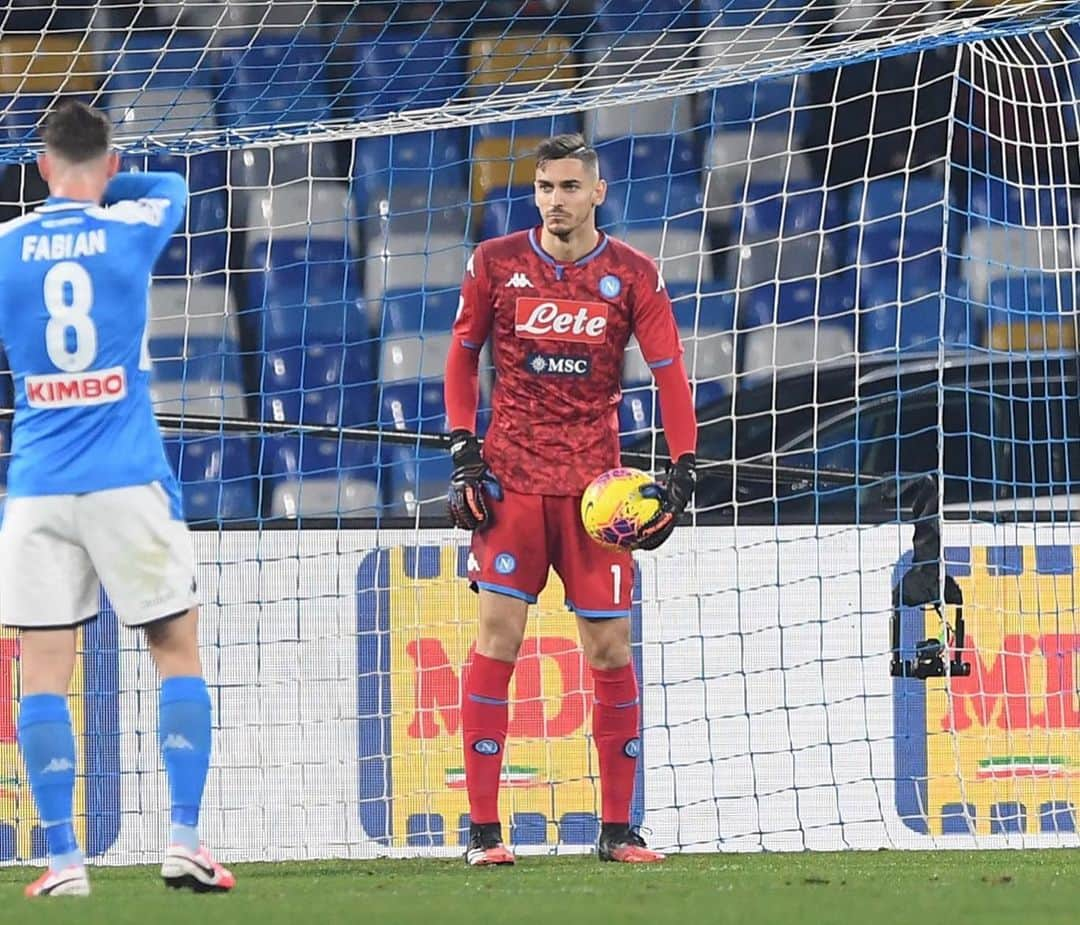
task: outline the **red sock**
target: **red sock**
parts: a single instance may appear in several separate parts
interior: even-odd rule
[[[593,734],[598,754],[601,786],[603,822],[628,824],[640,743],[639,735],[640,713],[637,683],[633,664],[612,670],[592,669],[595,696],[593,714]]]
[[[492,659],[475,652],[465,677],[461,710],[462,721],[465,771],[472,823],[491,823],[499,821],[498,804],[499,785],[508,721],[508,688],[515,664]]]

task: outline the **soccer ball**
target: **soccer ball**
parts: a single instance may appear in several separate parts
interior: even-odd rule
[[[654,482],[653,478],[641,470],[625,467],[607,471],[595,478],[585,490],[581,503],[582,522],[589,536],[602,545],[632,550],[638,539],[641,528],[660,511],[660,500],[641,495],[641,487]]]

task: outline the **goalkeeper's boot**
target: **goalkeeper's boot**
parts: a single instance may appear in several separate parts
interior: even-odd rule
[[[65,896],[86,896],[90,894],[90,886],[85,867],[80,864],[70,866],[58,871],[47,870],[36,880],[24,888],[24,895],[29,898]]]
[[[502,843],[501,826],[498,822],[486,824],[471,824],[470,829],[469,845],[465,856],[467,864],[474,866],[486,866],[513,865],[516,861],[514,854]]]
[[[656,863],[665,860],[665,855],[649,848],[638,831],[625,824],[611,823],[603,823],[598,845],[599,860],[624,863]]]
[[[216,861],[205,847],[200,847],[196,852],[179,845],[173,845],[168,848],[160,873],[167,887],[178,889],[188,889],[197,893],[214,892],[228,892],[234,888],[236,881],[232,873]]]

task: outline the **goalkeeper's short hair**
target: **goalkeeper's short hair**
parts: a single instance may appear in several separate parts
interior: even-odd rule
[[[550,137],[539,144],[536,151],[536,165],[538,169],[551,161],[571,158],[579,160],[594,173],[598,173],[598,157],[596,152],[586,141],[583,135],[579,133],[565,133]]]

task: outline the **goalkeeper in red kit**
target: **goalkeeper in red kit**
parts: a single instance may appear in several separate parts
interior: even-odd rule
[[[535,198],[543,222],[539,227],[481,243],[468,263],[446,368],[445,393],[454,469],[448,494],[450,518],[457,527],[473,531],[468,577],[479,594],[479,625],[475,653],[464,684],[462,708],[463,747],[471,826],[466,860],[473,865],[514,864],[515,856],[503,845],[498,809],[498,792],[508,721],[508,692],[530,605],[537,600],[552,566],[564,582],[567,607],[575,613],[584,652],[592,670],[595,696],[592,713],[602,792],[602,822],[598,851],[602,860],[636,863],[663,861],[630,825],[630,811],[640,740],[639,692],[631,657],[629,620],[634,566],[630,550],[603,547],[587,536],[580,518],[580,496],[594,477],[619,465],[618,411],[624,350],[633,333],[654,373],[672,464],[654,490],[662,506],[637,539],[636,548],[654,549],[670,536],[695,487],[696,420],[678,332],[664,284],[652,259],[596,229],[596,209],[606,194],[595,151],[576,133],[546,139],[537,150]],[[491,339],[496,373],[491,424],[482,448],[475,434],[479,351]]]

